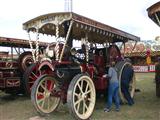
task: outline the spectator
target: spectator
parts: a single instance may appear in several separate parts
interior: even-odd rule
[[[134,102],[131,96],[130,95],[129,89],[129,85],[133,77],[133,72],[134,74],[133,68],[131,64],[127,64],[123,69],[121,80],[121,89],[123,94],[125,98],[128,102],[128,105],[133,105],[134,103]]]
[[[158,62],[155,67],[155,76],[156,90],[156,96],[159,97],[160,97],[160,57],[158,57]]]
[[[116,108],[116,111],[119,111],[120,108],[119,95],[118,91],[119,87],[117,72],[115,66],[115,62],[111,62],[111,67],[109,68],[108,75],[106,74],[107,75],[103,75],[103,77],[109,77],[109,83],[108,94],[108,98],[106,106],[104,109],[104,112],[109,112],[111,108],[113,99],[114,99]]]

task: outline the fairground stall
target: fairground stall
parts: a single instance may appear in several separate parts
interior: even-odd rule
[[[153,21],[159,26],[160,26],[160,2],[158,2],[154,4],[147,9],[149,18]],[[158,55],[159,57],[159,51],[158,53],[160,46],[159,48],[160,42],[158,42],[158,48],[157,46],[158,50],[156,48],[157,53],[158,51],[156,58],[155,56],[155,60],[156,62]],[[158,40],[159,40],[159,39],[158,38]]]
[[[129,58],[133,61],[132,62],[134,69],[135,72],[154,72],[155,70],[155,65],[157,61],[157,57],[160,56],[160,45],[159,41],[153,40],[142,40],[144,41],[137,42],[136,46],[135,44],[135,48],[136,49],[132,50],[134,46],[134,44],[135,43],[131,42],[126,43],[125,52],[124,56],[125,58]],[[122,48],[122,52],[124,51]]]

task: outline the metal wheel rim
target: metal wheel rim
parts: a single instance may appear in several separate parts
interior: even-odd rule
[[[134,97],[135,90],[136,82],[135,75],[134,73],[132,80],[131,79],[129,90],[131,91],[129,91],[132,98]],[[120,97],[122,101],[122,102],[126,102],[126,100],[123,95],[121,89],[121,78],[122,72],[124,68],[124,67],[126,64],[130,64],[132,63],[127,63],[129,62],[125,63],[122,67],[121,72],[120,70],[119,81],[119,87],[120,85],[119,90]]]
[[[53,79],[51,80],[46,80],[46,78],[43,78],[38,85],[36,91],[36,95],[35,93],[36,97],[35,101],[37,105],[37,106],[41,112],[42,111],[44,113],[50,113],[54,111],[57,107],[60,101],[60,98],[59,97],[55,97],[51,95],[52,90],[56,87],[56,84],[54,80]],[[49,89],[47,89],[47,85],[48,85],[47,81],[50,81],[52,84]],[[44,92],[40,92],[39,89],[40,88],[44,90]],[[45,96],[43,98],[39,99],[40,98],[37,98],[41,96]],[[39,94],[40,96],[37,95]]]
[[[83,76],[82,78],[81,76],[81,80],[80,78],[75,85],[73,92],[74,93],[73,96],[73,100],[74,104],[73,102],[74,109],[76,113],[79,117],[80,118],[85,119],[89,117],[92,113],[95,105],[95,94],[96,94],[95,92],[94,85],[92,81],[89,77]],[[82,104],[83,108],[82,108],[83,113],[81,114],[79,109],[80,109],[81,102],[83,105]],[[77,95],[76,90],[77,86],[80,90],[80,93],[78,94]],[[88,83],[86,85],[85,91],[81,89],[83,88],[80,87],[84,87],[84,83]],[[75,95],[77,98],[79,99],[75,99]],[[89,103],[86,102],[90,101],[89,102]]]
[[[135,72],[132,79],[132,80],[129,86],[131,86],[129,88],[131,97],[133,98],[134,96],[135,91],[136,87],[135,89],[136,83]]]

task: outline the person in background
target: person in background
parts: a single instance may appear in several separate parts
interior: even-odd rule
[[[156,90],[156,96],[159,97],[160,97],[160,57],[158,57],[158,62],[155,67],[155,76]]]
[[[134,72],[133,68],[131,64],[127,64],[123,69],[122,73],[121,82],[121,90],[124,96],[128,103],[129,106],[130,104],[130,106],[134,104],[134,102],[130,94],[129,89],[129,85],[133,77]],[[127,61],[131,63],[131,62],[132,61],[127,59]]]
[[[115,62],[111,62],[111,66],[109,67],[108,74],[102,76],[105,77],[109,77],[109,82],[108,93],[108,97],[106,107],[104,108],[104,112],[109,112],[111,109],[112,103],[114,98],[115,105],[116,107],[116,111],[119,111],[120,109],[119,93],[118,90],[119,92],[118,88],[119,89],[118,77],[117,72],[115,66]]]

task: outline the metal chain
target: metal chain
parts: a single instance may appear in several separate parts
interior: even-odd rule
[[[34,62],[36,61],[35,54],[34,56],[35,50],[34,52],[33,47],[31,39],[29,32],[28,31],[29,43],[31,49],[32,55]]]

